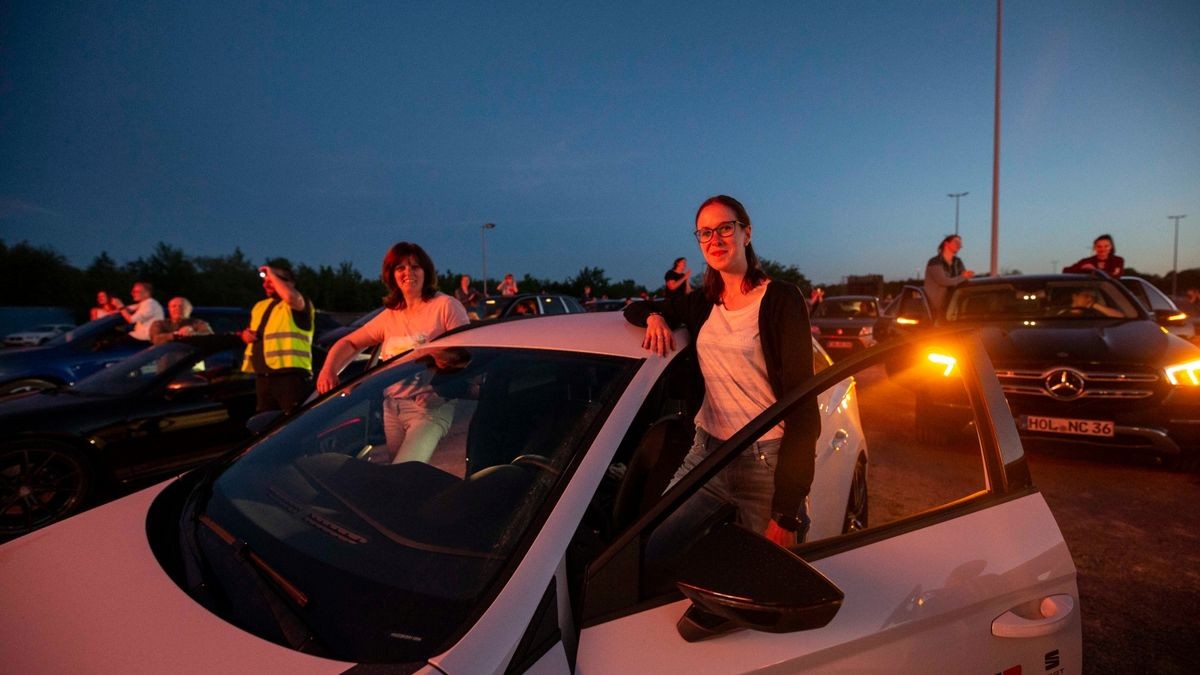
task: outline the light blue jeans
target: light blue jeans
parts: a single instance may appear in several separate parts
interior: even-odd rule
[[[427,407],[408,398],[386,398],[383,402],[383,427],[392,463],[411,461],[429,462],[440,441],[446,434],[453,421],[455,401],[445,401]]]
[[[776,466],[781,439],[755,442],[674,511],[651,535],[646,548],[646,560],[650,563],[672,567],[698,535],[722,509],[730,505],[736,508],[736,522],[755,533],[763,534],[771,518]],[[668,490],[706,458],[723,442],[698,427],[693,444],[669,485]]]

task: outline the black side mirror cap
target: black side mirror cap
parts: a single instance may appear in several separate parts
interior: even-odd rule
[[[733,524],[726,524],[716,528],[697,543],[687,554],[677,587],[693,604],[676,625],[680,635],[689,642],[699,641],[741,628],[773,633],[785,633],[819,628],[828,624],[840,609],[845,594],[834,583],[798,556],[759,535]]]
[[[270,410],[256,414],[248,419],[246,423],[246,427],[253,436],[259,436],[267,429],[282,415],[282,411],[276,410]]]

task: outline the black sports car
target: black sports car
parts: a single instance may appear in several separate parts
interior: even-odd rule
[[[1006,276],[974,279],[955,288],[948,299],[945,317],[933,318],[921,288],[908,286],[875,328],[877,340],[935,326],[978,326],[1023,438],[1030,441],[1110,446],[1149,452],[1182,469],[1200,465],[1200,348],[1169,332],[1123,285],[1102,273],[1031,276]],[[933,376],[918,384],[917,432],[932,441],[956,432],[955,408],[963,402],[951,379]],[[949,374],[953,355],[930,354],[930,368]]]
[[[878,316],[878,299],[873,296],[859,295],[829,296],[814,307],[811,314],[812,333],[831,357],[837,359],[865,349],[875,344],[873,329]]]
[[[124,486],[180,472],[227,451],[250,436],[245,423],[255,410],[254,378],[240,369],[245,344],[235,335],[214,335],[186,338],[146,349],[71,385],[0,397],[0,539],[22,534],[67,516]]]

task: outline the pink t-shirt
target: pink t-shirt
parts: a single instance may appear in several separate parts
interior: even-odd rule
[[[386,359],[424,344],[453,328],[469,323],[469,318],[463,305],[452,297],[439,292],[431,299],[417,306],[400,310],[386,309],[355,332],[356,342],[362,343],[356,338],[362,337],[376,344],[382,344],[381,358]]]

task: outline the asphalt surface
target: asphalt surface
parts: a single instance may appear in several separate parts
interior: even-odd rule
[[[1077,568],[1082,614],[1084,673],[1195,673],[1200,665],[1200,507],[1200,474],[1167,472],[1147,458],[1074,450],[1031,448],[1027,450],[1034,481],[1042,491],[1061,528]]]

